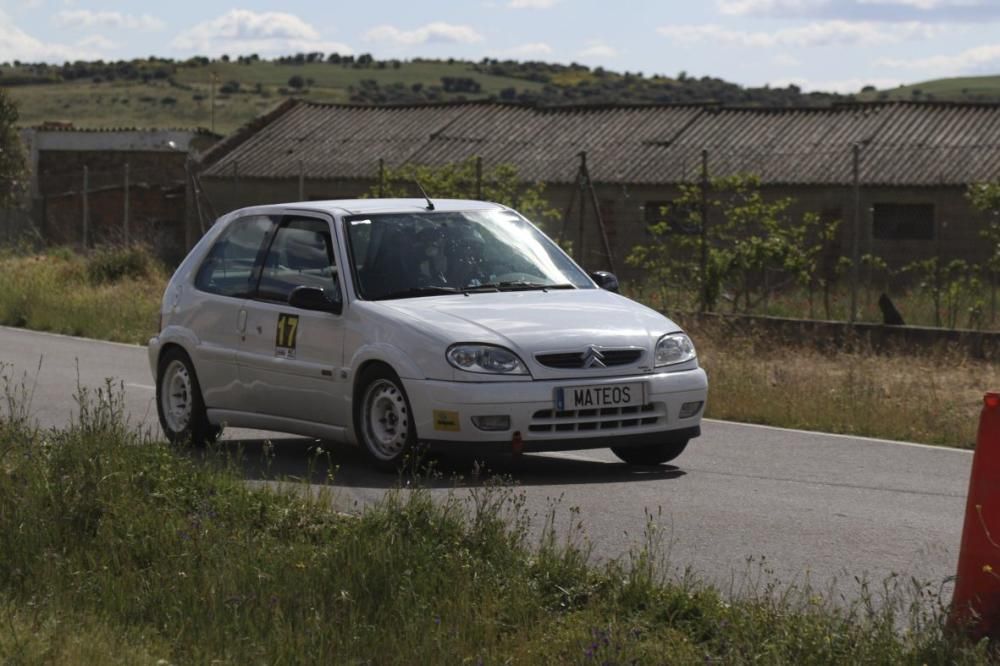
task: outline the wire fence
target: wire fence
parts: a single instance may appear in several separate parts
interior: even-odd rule
[[[527,148],[476,157],[462,184],[451,183],[448,195],[482,199],[498,166],[510,164],[527,184],[543,181],[552,216],[542,221],[547,232],[561,243],[582,266],[620,272],[631,293],[664,308],[743,311],[852,320],[884,318],[879,296],[898,302],[907,322],[979,327],[996,322],[996,275],[987,265],[994,251],[979,235],[988,217],[972,209],[966,196],[967,186],[1000,177],[1000,150],[991,145],[868,145],[861,143],[790,148],[787,144],[802,138],[771,137],[771,146],[750,135],[751,146],[687,143],[665,146],[632,141],[578,152],[571,147]],[[232,160],[222,171],[226,176],[204,180],[189,161],[183,168],[121,165],[39,174],[39,191],[30,204],[31,214],[0,212],[0,242],[8,243],[25,229],[48,242],[89,247],[104,243],[145,242],[182,251],[222,213],[246,205],[342,196],[375,195],[389,190],[389,181],[414,150],[409,145],[405,154],[351,160],[350,149],[319,159],[277,157],[264,174]],[[726,247],[714,228],[727,222],[724,181],[742,174],[758,177],[765,199],[793,198],[784,214],[793,221],[810,212],[827,221],[839,222],[837,233],[824,245],[811,280],[790,280],[780,266],[761,268],[752,286],[765,296],[748,305],[723,283],[720,294],[709,296],[711,265]],[[676,246],[669,258],[675,269],[656,272],[635,259],[637,247]],[[456,162],[429,149],[415,158],[440,168]],[[751,221],[744,225],[747,237],[768,240]],[[687,207],[678,210],[676,203],[687,195]],[[427,185],[431,197],[437,196],[434,181]]]

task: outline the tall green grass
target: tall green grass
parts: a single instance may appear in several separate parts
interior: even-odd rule
[[[678,581],[668,578],[658,517],[650,514],[645,540],[618,562],[593,563],[579,533],[556,530],[558,510],[548,518],[540,540],[532,540],[522,497],[511,487],[489,480],[439,502],[421,489],[419,476],[358,516],[338,514],[323,493],[252,490],[221,454],[193,456],[150,440],[127,427],[120,391],[111,385],[78,394],[79,418],[64,430],[39,431],[30,423],[30,391],[8,381],[7,398],[0,409],[0,663],[378,663],[545,663],[796,663],[985,664],[991,656],[987,642],[975,646],[947,633],[933,584],[902,583],[904,575],[849,601],[756,576],[732,593],[724,593],[690,577]]]
[[[77,254],[66,249],[56,249],[44,254],[0,256],[0,324],[73,335],[132,343],[144,343],[156,332],[158,308],[168,276],[166,269],[148,250],[139,245],[126,248],[101,248],[86,254]]]

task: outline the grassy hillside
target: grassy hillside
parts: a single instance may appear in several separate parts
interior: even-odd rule
[[[244,124],[286,97],[294,94],[319,101],[346,102],[352,100],[352,89],[358,89],[364,81],[373,81],[383,87],[397,82],[410,91],[415,84],[423,88],[440,86],[443,77],[474,80],[480,87],[479,93],[441,93],[441,99],[482,99],[511,88],[521,93],[541,90],[543,83],[477,72],[470,63],[426,62],[422,61],[402,63],[397,67],[352,68],[322,63],[286,65],[270,61],[257,61],[247,64],[217,61],[202,65],[170,67],[166,76],[145,75],[133,78],[97,76],[80,77],[70,80],[39,77],[45,82],[7,86],[8,91],[19,107],[21,124],[28,126],[48,121],[71,122],[78,127],[212,127],[212,117],[210,100],[213,76],[215,80],[215,131],[225,134]],[[0,83],[28,75],[28,67],[0,66]],[[301,89],[290,87],[289,80],[296,76],[303,80]]]
[[[857,97],[863,100],[887,99],[892,100],[924,100],[983,101],[1000,102],[1000,76],[980,76],[978,77],[960,77],[931,80],[881,91],[865,91]]]

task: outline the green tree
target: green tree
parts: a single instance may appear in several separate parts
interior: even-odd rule
[[[996,183],[981,183],[971,185],[967,191],[966,196],[973,208],[986,214],[985,222],[980,231],[980,236],[989,244],[990,254],[985,263],[991,287],[991,301],[990,316],[991,322],[995,321],[997,309],[997,287],[1000,274],[1000,182]]]
[[[6,90],[0,87],[0,208],[8,208],[15,204],[26,183],[27,171],[24,150],[16,126],[18,115],[17,107],[7,94]]]
[[[713,179],[710,185],[709,223],[705,233],[706,269],[703,276],[700,266],[702,243],[701,188],[697,185],[683,185],[678,197],[665,207],[660,220],[648,228],[653,242],[634,247],[626,262],[641,269],[652,280],[681,287],[680,292],[688,294],[692,302],[676,304],[681,307],[692,307],[701,296],[707,309],[713,310],[724,296],[732,300],[732,309],[749,312],[769,299],[770,295],[790,285],[811,289],[820,282],[819,267],[823,252],[835,234],[839,221],[825,221],[811,212],[795,220],[790,212],[792,198],[767,199],[761,191],[759,178],[751,174]]]
[[[528,183],[522,180],[514,166],[507,164],[498,165],[482,171],[481,184],[477,182],[477,159],[473,157],[464,161],[435,167],[408,163],[399,167],[385,169],[383,183],[374,185],[368,192],[369,197],[385,197],[420,196],[416,183],[420,184],[431,198],[475,199],[481,190],[481,199],[509,206],[517,210],[540,226],[552,230],[561,217],[561,213],[552,206],[545,197],[543,183]]]

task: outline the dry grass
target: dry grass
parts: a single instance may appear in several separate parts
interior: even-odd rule
[[[766,338],[755,334],[734,334],[716,325],[699,325],[689,330],[697,345],[700,359],[710,378],[708,417],[721,419],[968,448],[973,445],[983,393],[1000,385],[1000,372],[994,364],[972,359],[957,351],[945,349],[916,353],[877,353],[868,348],[857,351],[823,351],[807,346],[769,345]]]

